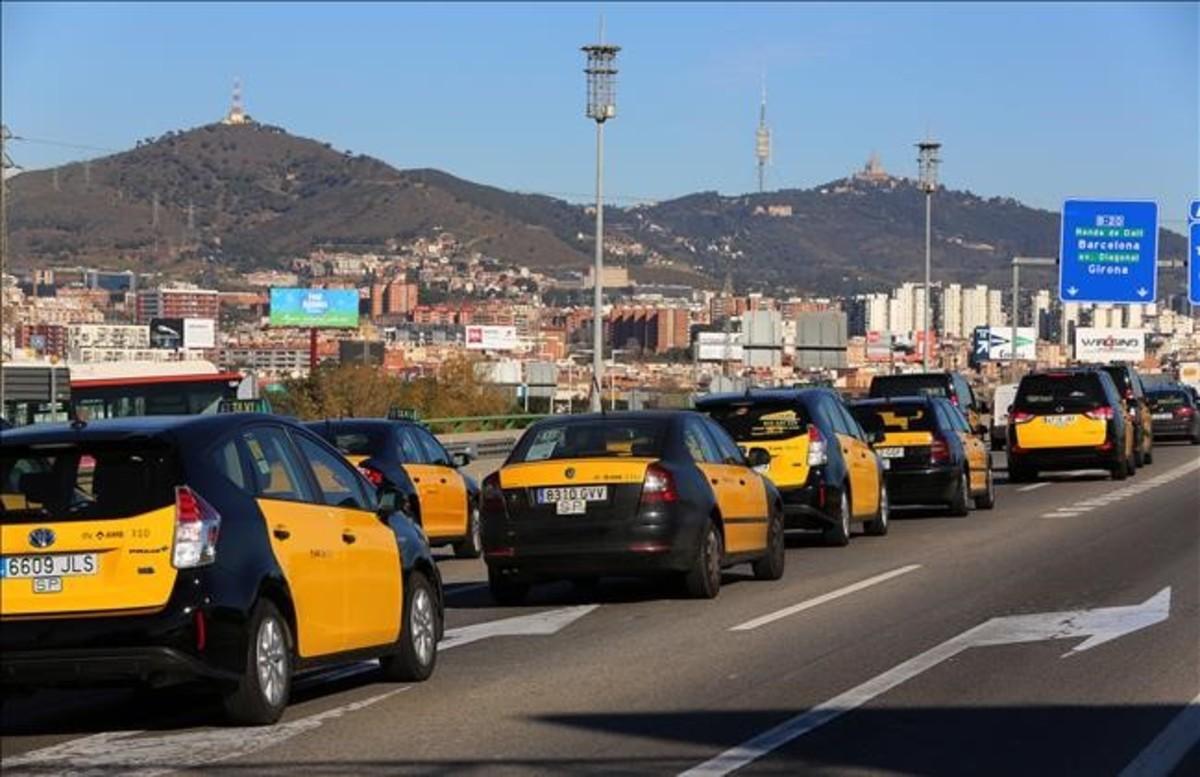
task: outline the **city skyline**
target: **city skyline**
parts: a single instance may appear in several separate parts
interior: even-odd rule
[[[1200,179],[1197,116],[1197,10],[1194,4],[1002,7],[990,5],[816,6],[619,6],[605,9],[609,39],[620,44],[617,115],[609,134],[609,190],[618,206],[709,190],[736,195],[757,189],[754,144],[762,70],[770,74],[772,155],[766,189],[807,188],[850,174],[875,149],[891,174],[916,177],[914,142],[928,131],[945,144],[942,178],[947,187],[1014,198],[1055,211],[1067,196],[1115,196],[1156,199],[1163,226],[1181,232],[1184,210]],[[3,116],[16,135],[90,147],[94,150],[29,142],[13,144],[20,164],[30,170],[133,147],[136,140],[216,121],[227,111],[233,79],[242,78],[247,112],[256,119],[406,168],[435,167],[481,183],[584,201],[591,184],[591,134],[583,115],[582,45],[596,38],[596,6],[350,6],[230,6],[135,6],[125,7],[4,5]],[[402,47],[387,40],[389,29],[402,30]],[[1137,145],[1137,164],[1128,163],[1130,143]]]

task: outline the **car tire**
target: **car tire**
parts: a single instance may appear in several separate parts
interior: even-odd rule
[[[885,484],[881,482],[879,498],[879,508],[874,519],[869,521],[864,524],[864,534],[871,536],[884,536],[888,533],[890,517],[890,502],[888,496],[888,492]]]
[[[718,524],[710,519],[701,535],[696,551],[692,566],[684,575],[683,582],[686,593],[690,598],[707,599],[715,598],[719,593],[721,582],[722,539]]]
[[[529,593],[530,585],[523,581],[511,579],[500,571],[489,568],[488,577],[488,586],[492,599],[501,606],[514,606],[522,604]]]
[[[1134,462],[1134,469],[1142,467],[1147,463],[1144,451],[1144,438],[1141,436],[1136,436],[1135,439]]]
[[[757,580],[768,581],[778,580],[783,576],[786,562],[786,543],[783,517],[781,512],[774,511],[769,520],[766,552],[763,557],[753,562],[752,567],[753,574]]]
[[[1200,431],[1197,431],[1191,438],[1191,445],[1200,445]]]
[[[985,494],[974,498],[974,504],[976,509],[989,510],[993,509],[995,505],[995,493],[994,472],[990,466],[987,471],[987,481]]]
[[[388,681],[403,682],[419,682],[428,679],[433,673],[437,660],[437,643],[440,630],[436,596],[432,585],[422,572],[414,570],[410,574],[405,587],[402,628],[397,650],[380,658],[383,675]]]
[[[456,558],[461,559],[478,559],[482,553],[482,533],[480,512],[478,505],[472,505],[469,510],[465,537],[459,542],[453,545],[453,551]]]
[[[263,598],[255,606],[249,619],[243,672],[236,685],[222,696],[222,704],[226,718],[233,724],[251,726],[271,725],[278,721],[287,705],[291,687],[293,663],[292,648],[293,642],[287,622],[273,602]]]
[[[952,500],[948,506],[949,514],[954,517],[964,517],[969,514],[971,503],[969,480],[969,471],[964,467]]]
[[[831,547],[843,547],[849,544],[851,532],[851,513],[849,492],[847,488],[843,486],[839,503],[839,514],[835,523],[824,530],[823,535],[824,544]]]
[[[1110,471],[1112,480],[1117,481],[1123,481],[1130,475],[1130,461],[1126,458],[1113,465]]]

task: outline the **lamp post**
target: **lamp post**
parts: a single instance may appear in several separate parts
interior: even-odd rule
[[[599,43],[581,47],[586,56],[587,94],[586,116],[596,122],[596,205],[595,252],[593,274],[594,297],[593,304],[593,388],[591,394],[591,411],[598,412],[601,408],[604,364],[603,359],[603,193],[603,130],[605,121],[615,117],[615,58],[621,47],[604,43],[602,22]]]
[[[923,370],[927,372],[930,368],[929,358],[931,333],[930,323],[932,299],[931,294],[931,205],[932,195],[937,187],[937,168],[941,161],[938,155],[941,144],[929,138],[916,144],[919,151],[918,159],[919,167],[919,186],[925,193],[925,258],[923,328]]]

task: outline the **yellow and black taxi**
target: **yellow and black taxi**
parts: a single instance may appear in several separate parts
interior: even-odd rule
[[[522,601],[532,583],[556,579],[587,580],[602,576],[677,575],[693,598],[713,598],[719,593],[722,567],[749,561],[757,579],[774,580],[783,575],[785,555],[783,516],[778,491],[750,465],[766,463],[767,453],[758,449],[748,461],[727,434],[709,419],[694,412],[649,411],[568,416],[541,420],[527,429],[501,469],[485,478],[482,489],[484,543],[490,590],[497,601],[507,604]]]
[[[482,550],[479,509],[479,487],[475,480],[458,469],[471,461],[467,453],[451,455],[426,427],[412,420],[394,417],[386,419],[345,419],[308,423],[308,428],[319,434],[336,447],[377,487],[386,487],[400,495],[399,506],[422,527],[431,545],[451,544],[457,558],[478,558]]]
[[[888,533],[888,498],[880,462],[871,447],[871,440],[848,411],[837,392],[827,388],[750,390],[744,393],[715,394],[696,400],[696,409],[713,417],[744,449],[762,448],[771,456],[766,473],[782,495],[787,528],[821,529],[826,544],[844,547],[849,541],[854,523],[862,523],[865,534],[880,535]]]
[[[873,376],[868,393],[869,398],[887,398],[913,396],[932,396],[945,398],[962,412],[973,432],[982,435],[988,433],[981,416],[985,411],[983,404],[976,396],[969,383],[961,373],[950,371],[913,373]]]
[[[1122,480],[1134,473],[1136,466],[1133,428],[1116,385],[1106,371],[1093,368],[1075,368],[1031,373],[1021,379],[1016,396],[1010,409],[1007,442],[1009,481],[1015,483],[1032,481],[1040,471],[1058,471],[1095,468],[1109,470],[1114,480]]]
[[[947,399],[925,396],[862,400],[850,403],[850,412],[864,429],[877,440],[874,446],[884,468],[888,494],[892,505],[945,505],[953,516],[966,516],[972,506],[981,509],[993,509],[995,502],[995,487],[989,447],[968,428],[966,418]]]
[[[298,424],[271,415],[234,413],[180,417],[165,416],[32,426],[3,432],[0,444],[0,676],[5,686],[29,689],[59,685],[167,685],[200,680],[219,690],[230,722],[265,725],[278,719],[287,703],[293,674],[333,663],[377,656],[389,680],[424,680],[433,672],[442,629],[443,601],[440,578],[422,534],[403,514],[378,509],[372,486],[326,442]]]
[[[1134,432],[1135,468],[1151,464],[1153,460],[1153,447],[1154,435],[1152,414],[1141,377],[1133,366],[1126,364],[1106,364],[1097,367],[1108,373],[1112,379],[1124,403],[1124,408]]]

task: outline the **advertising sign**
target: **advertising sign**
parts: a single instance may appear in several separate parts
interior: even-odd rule
[[[1145,333],[1142,329],[1081,327],[1075,330],[1075,359],[1081,362],[1096,362],[1100,363],[1117,362],[1140,362],[1145,356]]]
[[[1158,219],[1157,204],[1150,201],[1101,201],[1067,200],[1062,209],[1059,271],[1059,296],[1063,302],[1132,303],[1153,302],[1156,298]]]
[[[180,318],[152,318],[149,323],[150,337],[150,347],[158,349],[179,349],[183,347],[184,337],[184,320]]]
[[[198,349],[215,348],[216,326],[214,319],[152,318],[149,323],[149,344],[151,348],[176,350],[193,348]]]
[[[357,328],[359,324],[359,296],[356,289],[343,289],[271,288],[269,325],[275,327],[328,328]]]
[[[740,333],[706,332],[698,332],[697,337],[697,360],[702,361],[735,361],[739,362],[743,360],[743,347]]]
[[[975,352],[974,357],[976,361],[1006,361],[1012,359],[1012,327],[978,327],[975,332],[974,341]],[[1032,327],[1017,327],[1017,338],[1016,358],[1020,360],[1036,361],[1036,329]]]
[[[465,329],[465,347],[470,350],[487,350],[508,351],[515,350],[518,345],[518,340],[515,326],[468,325]]]
[[[208,349],[216,347],[216,322],[212,319],[185,318],[183,322],[183,347],[190,349]]]

